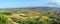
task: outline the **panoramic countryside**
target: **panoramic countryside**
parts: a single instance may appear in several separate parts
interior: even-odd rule
[[[0,0],[0,24],[60,24],[60,1],[59,3],[60,0]]]

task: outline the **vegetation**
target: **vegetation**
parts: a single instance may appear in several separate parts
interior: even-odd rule
[[[6,16],[4,16],[0,15],[0,24],[8,24],[8,20]]]
[[[10,12],[3,12],[3,14],[8,15],[12,15],[12,13]]]
[[[56,12],[56,10],[41,10],[33,9],[35,10],[30,9],[32,10],[28,9],[29,10],[25,9],[21,9],[19,10],[17,9],[15,13],[15,10],[9,10],[7,11],[6,9],[6,12],[2,11],[4,12],[0,12],[0,24],[60,24],[60,11]],[[8,12],[9,11],[11,12]]]

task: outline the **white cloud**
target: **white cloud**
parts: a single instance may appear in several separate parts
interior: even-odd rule
[[[57,4],[55,5],[60,5],[60,0],[53,0],[52,4],[53,3]]]
[[[60,0],[50,0],[49,2],[44,5],[54,7],[59,7],[60,5]]]

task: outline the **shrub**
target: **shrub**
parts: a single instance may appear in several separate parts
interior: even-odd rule
[[[8,20],[6,16],[4,16],[0,15],[0,24],[8,24],[8,21],[6,20]]]
[[[12,13],[10,12],[3,12],[3,14],[8,15],[12,15]]]

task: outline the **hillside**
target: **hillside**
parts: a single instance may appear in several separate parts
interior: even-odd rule
[[[60,8],[54,7],[27,7],[25,8],[8,8],[0,9],[0,24],[60,24]]]

